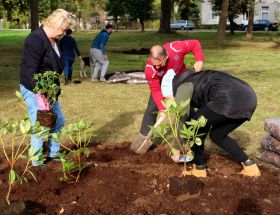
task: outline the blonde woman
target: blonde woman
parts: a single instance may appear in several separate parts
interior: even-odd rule
[[[35,124],[37,117],[37,112],[39,109],[35,93],[33,91],[36,83],[34,79],[34,74],[43,73],[47,71],[55,71],[60,74],[63,72],[63,60],[60,52],[58,48],[57,39],[60,36],[70,27],[72,23],[70,15],[68,12],[62,9],[57,9],[50,14],[43,23],[43,25],[39,27],[29,34],[25,41],[23,49],[21,66],[20,67],[20,91],[24,98],[32,124]],[[65,119],[58,100],[54,103],[54,112],[57,116],[56,122],[53,128],[51,128],[51,133],[56,133],[63,127]],[[50,136],[49,143],[48,156],[46,160],[50,160],[56,156],[57,158],[60,147],[59,143],[51,139]],[[43,144],[43,139],[38,139],[33,135],[31,138],[31,144],[34,148],[35,152],[42,148]],[[33,161],[33,166],[40,166],[44,165],[44,162]]]

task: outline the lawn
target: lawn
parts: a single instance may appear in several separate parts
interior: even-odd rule
[[[268,118],[279,117],[279,105],[280,101],[278,84],[280,80],[279,72],[280,66],[277,59],[280,59],[279,48],[269,39],[278,37],[277,33],[256,33],[253,41],[247,41],[244,33],[238,33],[233,36],[227,35],[227,44],[225,48],[217,48],[215,44],[215,32],[193,32],[164,35],[153,32],[113,32],[107,45],[107,50],[110,60],[109,72],[123,71],[137,69],[143,69],[146,56],[120,54],[113,51],[146,48],[154,44],[162,44],[168,41],[187,39],[200,39],[205,57],[204,69],[212,69],[225,71],[246,81],[254,88],[258,97],[258,106],[251,121],[247,122],[231,134],[246,150],[250,154],[255,155],[258,151],[260,138],[266,134],[263,129],[264,119]],[[62,87],[61,103],[68,123],[82,119],[91,120],[94,124],[95,142],[110,143],[120,143],[124,141],[131,141],[138,132],[149,95],[149,89],[147,85],[135,85],[92,83],[88,78],[78,85],[70,84]],[[16,104],[17,99],[14,95],[19,83],[19,68],[21,57],[21,51],[25,37],[28,35],[29,31],[0,31],[0,95],[1,117],[9,118],[22,115],[22,111]],[[83,56],[88,56],[91,43],[97,32],[81,32],[74,34]],[[78,61],[75,61],[74,78],[78,78],[79,72]],[[185,62],[191,67],[192,58],[188,57]],[[208,144],[211,150],[214,144]]]

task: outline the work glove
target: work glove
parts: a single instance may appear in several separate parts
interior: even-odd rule
[[[185,158],[184,157],[184,156],[180,154],[180,151],[176,149],[172,149],[172,153],[171,158],[174,162],[179,163],[183,163]],[[186,162],[192,161],[194,159],[188,156],[186,158]]]
[[[36,93],[35,95],[39,111],[40,110],[48,110],[46,111],[50,110],[49,104],[48,102],[48,98],[40,93],[40,92]]]
[[[174,76],[176,75],[175,71],[173,69],[169,69],[163,77],[161,83],[161,89],[163,97],[168,97],[173,96],[171,97],[175,96],[173,94],[173,84],[172,86]]]

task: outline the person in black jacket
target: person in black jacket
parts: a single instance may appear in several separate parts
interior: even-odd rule
[[[32,125],[35,124],[37,117],[38,105],[36,95],[33,91],[36,83],[34,79],[34,74],[43,73],[47,71],[55,71],[61,75],[63,71],[63,62],[60,50],[58,49],[57,38],[62,35],[71,26],[71,19],[69,13],[62,9],[57,9],[48,16],[41,27],[36,29],[26,38],[23,49],[21,66],[20,67],[20,90],[27,106]],[[57,116],[56,122],[53,128],[49,131],[56,134],[63,126],[65,121],[63,112],[62,112],[59,101],[56,101],[53,108],[54,112]],[[58,156],[60,145],[50,137],[48,146],[49,146],[48,156],[51,158]],[[37,138],[33,135],[31,138],[31,144],[34,148],[34,152],[36,152],[42,148],[43,144],[43,140]],[[43,165],[43,162],[32,161],[33,166],[38,166]]]
[[[65,36],[60,40],[60,44],[59,44],[62,54],[64,61],[64,68],[65,84],[67,84],[72,81],[72,73],[73,69],[72,66],[74,62],[75,57],[75,53],[76,53],[80,60],[81,61],[82,61],[82,57],[79,50],[75,39],[71,36],[72,32],[72,30],[71,29],[67,29],[65,33]]]
[[[183,73],[179,76],[175,76],[172,83],[178,83],[173,87],[173,92],[169,92],[164,89],[162,89],[165,98],[172,99],[174,94],[177,102],[184,100],[190,99],[190,106],[197,109],[194,113],[190,115],[190,118],[197,120],[200,116],[204,116],[207,120],[206,127],[200,128],[199,133],[204,135],[200,137],[203,143],[201,146],[195,144],[192,149],[194,153],[194,164],[190,174],[200,177],[206,177],[206,165],[203,157],[204,149],[204,141],[208,133],[213,142],[226,151],[231,154],[236,161],[241,163],[243,167],[241,174],[248,176],[260,176],[260,172],[256,164],[251,160],[234,140],[227,135],[245,122],[245,121],[250,120],[257,106],[257,98],[253,89],[245,82],[224,72],[208,70],[207,71],[199,72],[188,71]],[[187,91],[192,91],[192,94],[191,94]],[[184,118],[183,123],[187,120]]]

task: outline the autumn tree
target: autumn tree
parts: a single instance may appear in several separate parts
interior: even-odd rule
[[[153,19],[152,18],[153,5],[154,1],[152,0],[125,0],[127,12],[132,19],[139,19],[141,27],[141,31],[144,31],[144,21]]]
[[[179,2],[179,9],[180,17],[185,20],[190,20],[194,21],[194,22],[197,26],[200,18],[200,8],[201,0],[182,0],[180,1]]]
[[[0,1],[1,7],[4,11],[1,11],[1,13],[6,19],[10,21],[15,22],[19,25],[20,24],[26,23],[29,21],[30,11],[29,4],[28,0],[2,0]]]
[[[228,15],[228,19],[230,23],[230,30],[231,34],[234,34],[234,19],[238,17],[240,14],[244,14],[247,12],[247,8],[248,0],[229,0]],[[213,11],[217,11],[217,12],[221,11],[222,7],[223,0],[211,0],[212,8]]]
[[[125,7],[125,1],[121,0],[108,0],[105,7],[108,12],[109,17],[110,16],[113,16],[114,22],[114,26],[116,31],[118,28],[118,18],[124,16],[126,12]]]

